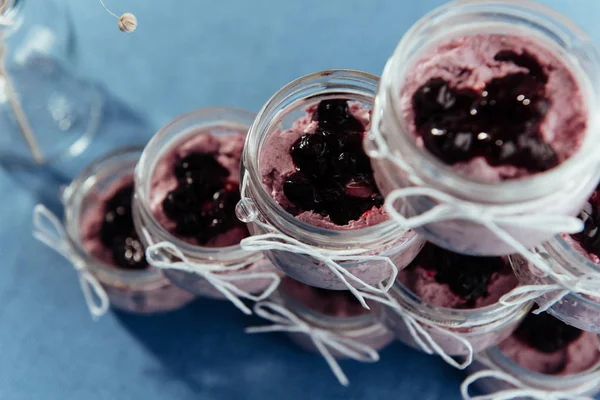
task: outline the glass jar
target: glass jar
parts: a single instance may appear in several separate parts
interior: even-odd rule
[[[397,204],[390,204],[406,217],[422,216],[426,212],[441,204],[445,206],[446,217],[423,223],[417,230],[432,242],[453,251],[475,255],[506,255],[514,253],[516,249],[479,222],[468,217],[486,215],[500,216],[494,222],[526,248],[531,248],[559,233],[544,222],[551,217],[576,215],[600,179],[596,146],[600,133],[598,126],[598,96],[600,92],[600,55],[590,39],[576,26],[563,16],[534,2],[517,0],[464,0],[450,3],[433,11],[414,25],[402,39],[385,68],[374,106],[372,131],[365,143],[367,152],[374,160],[374,170],[377,181],[385,196],[398,189],[418,187],[444,194],[444,199],[420,192],[410,196],[398,194]],[[453,39],[480,33],[519,35],[533,38],[555,53],[571,70],[581,89],[589,111],[586,137],[580,150],[558,166],[546,172],[523,178],[489,183],[474,180],[460,174],[417,143],[417,135],[411,133],[408,122],[401,111],[400,97],[405,78],[415,62],[438,45]],[[514,219],[539,215],[538,219],[528,224],[515,224]],[[448,195],[457,201],[449,202]]]
[[[548,399],[548,392],[570,392],[571,396],[560,396],[560,398],[581,398],[579,396],[588,396],[593,397],[600,392],[600,380],[598,380],[600,369],[600,365],[590,370],[576,374],[564,375],[549,375],[531,371],[520,366],[502,352],[499,348],[495,346],[479,354],[476,361],[466,371],[472,374],[481,373],[488,370],[497,371],[507,375],[519,385],[512,384],[502,379],[477,379],[474,386],[484,394],[492,394],[507,390],[540,390],[547,393],[538,393],[540,399]],[[531,398],[525,394],[513,393],[513,398]],[[463,391],[467,391],[469,385],[463,384]],[[494,376],[487,376],[487,378],[494,378]],[[471,398],[463,395],[465,399]]]
[[[168,311],[180,308],[193,299],[193,295],[178,288],[169,281],[160,270],[149,267],[143,270],[126,270],[104,263],[93,256],[86,250],[82,241],[82,219],[85,214],[101,207],[102,195],[125,179],[133,179],[134,169],[142,153],[142,148],[123,148],[110,153],[90,164],[63,192],[63,199],[65,210],[65,228],[70,246],[79,258],[84,261],[86,267],[96,278],[104,288],[113,307],[134,313],[148,313]]]
[[[370,312],[357,316],[331,316],[310,308],[303,304],[286,291],[286,285],[281,285],[278,290],[272,297],[275,302],[283,306],[313,328],[322,329],[326,330],[336,335],[355,341],[372,349],[378,351],[390,344],[394,340],[393,335],[389,330],[379,323],[374,313]],[[299,332],[290,332],[289,335],[294,342],[307,351],[315,352],[319,352],[310,336]],[[342,359],[349,357],[334,350],[333,349],[332,354],[335,358]]]
[[[566,323],[582,330],[600,333],[600,296],[595,300],[589,296],[573,292],[569,292],[558,300],[554,301],[561,290],[550,290],[542,293],[535,301],[543,308],[545,304],[554,302],[552,306],[546,311]],[[585,274],[600,274],[600,267],[596,264],[575,250],[562,235],[558,235],[538,247],[534,250],[552,265],[561,269],[573,277],[579,277]],[[536,286],[556,285],[560,283],[550,275],[545,274],[523,257],[516,255],[511,257],[515,274],[522,284]]]
[[[504,306],[499,303],[475,309],[455,309],[435,306],[422,300],[398,280],[388,294],[397,306],[393,307],[386,305],[376,304],[377,313],[383,324],[391,330],[400,341],[418,350],[426,350],[415,340],[414,331],[414,326],[409,326],[406,316],[413,320],[411,324],[417,323],[426,330],[431,338],[447,356],[471,356],[499,343],[512,334],[531,307],[531,302],[514,306]],[[462,343],[456,336],[471,344],[472,352]]]
[[[166,154],[192,137],[198,129],[205,129],[215,136],[236,135],[247,131],[254,118],[254,113],[244,110],[225,107],[213,107],[196,110],[180,117],[161,129],[151,140],[145,148],[135,172],[134,221],[144,245],[148,246],[163,242],[172,243],[192,262],[204,265],[236,266],[236,271],[223,272],[228,277],[238,276],[234,283],[237,288],[247,293],[258,293],[265,290],[274,284],[274,280],[278,281],[277,270],[264,257],[260,252],[244,251],[239,244],[223,247],[205,247],[189,243],[173,235],[158,222],[152,211],[150,191],[153,176],[158,164]],[[194,294],[206,297],[223,299],[227,297],[202,276],[192,272],[166,268],[163,273],[176,285]],[[243,274],[261,274],[263,277],[243,279]],[[170,259],[171,255],[164,251],[160,251],[159,258]]]
[[[102,112],[103,96],[96,86],[78,76],[75,71],[76,53],[73,25],[67,5],[55,0],[6,0],[7,8],[3,15],[14,23],[3,27],[0,23],[0,34],[2,38],[2,53],[0,59],[3,65],[0,69],[0,122],[4,132],[0,137],[0,160],[26,160],[42,164],[62,158],[70,158],[81,154],[88,146],[98,129]]]
[[[370,285],[375,285],[394,275],[389,263],[381,259],[354,259],[346,253],[364,249],[360,256],[388,256],[399,270],[409,264],[423,246],[425,240],[411,231],[406,231],[390,220],[360,229],[335,230],[318,227],[305,223],[286,211],[273,198],[263,184],[261,173],[261,156],[266,139],[278,131],[290,129],[298,119],[304,117],[307,107],[318,104],[322,100],[340,98],[357,103],[365,109],[370,110],[378,81],[377,77],[363,72],[347,70],[329,70],[311,74],[295,80],[278,91],[264,106],[250,128],[242,160],[242,175],[246,181],[242,188],[242,200],[238,206],[238,213],[245,222],[250,222],[249,229],[253,235],[261,235],[275,230],[303,248],[303,252],[287,251],[266,246],[262,250],[272,262],[286,274],[297,280],[309,285],[326,289],[341,290],[348,289],[348,285],[362,287],[346,275],[347,284],[340,277],[345,273],[349,273]],[[332,260],[337,253],[337,269],[326,266],[324,259]],[[318,259],[314,252],[327,253],[324,258]]]

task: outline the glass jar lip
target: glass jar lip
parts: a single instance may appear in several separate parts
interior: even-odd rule
[[[576,270],[591,270],[600,275],[600,265],[596,264],[578,252],[560,235],[557,235],[538,247],[543,250],[550,249],[553,251],[566,262],[575,266]],[[583,303],[591,307],[597,308],[600,313],[600,303],[586,297],[579,293],[574,292],[570,292],[567,296],[575,298],[577,302]],[[561,260],[557,260],[552,257],[555,262],[561,262]]]
[[[318,327],[333,330],[344,330],[351,331],[363,329],[378,325],[377,320],[372,312],[354,317],[345,317],[333,316],[324,314],[306,306],[285,292],[280,285],[274,295],[275,300],[285,305],[287,309],[307,323],[313,324]]]
[[[145,281],[145,282],[165,279],[159,271],[150,266],[144,270],[121,270],[112,265],[99,260],[86,251],[79,239],[79,225],[81,213],[73,214],[72,209],[77,209],[93,185],[90,180],[107,166],[118,161],[119,157],[140,155],[144,147],[140,146],[129,146],[113,150],[95,159],[82,170],[79,174],[65,189],[63,193],[63,202],[65,210],[64,218],[68,241],[78,257],[85,261],[86,266],[92,271],[100,275],[102,279],[105,275],[110,280],[122,281],[131,283]],[[133,166],[130,172],[133,178]],[[124,172],[121,176],[128,175]]]
[[[592,376],[600,372],[600,362],[590,369],[579,373],[566,375],[551,375],[529,370],[519,365],[503,353],[500,349],[498,345],[496,345],[484,351],[484,354],[488,359],[502,370],[507,372],[512,375],[517,376],[527,376],[541,382],[550,380],[554,381],[558,379],[571,380]]]
[[[355,81],[365,82],[376,88],[379,78],[375,75],[362,71],[347,69],[331,69],[308,74],[298,78],[287,84],[277,91],[265,104],[258,113],[248,133],[244,153],[242,159],[243,166],[248,172],[247,176],[252,184],[252,191],[261,201],[253,203],[263,214],[278,215],[278,222],[294,228],[297,237],[311,236],[309,240],[322,239],[326,245],[345,244],[340,242],[354,240],[364,243],[366,238],[376,235],[388,235],[392,237],[400,231],[412,236],[401,246],[408,246],[418,235],[413,231],[405,231],[398,225],[391,218],[378,224],[358,229],[332,230],[311,225],[296,218],[275,201],[265,188],[260,177],[259,161],[258,160],[259,142],[256,137],[262,133],[264,122],[273,119],[269,114],[277,108],[292,95],[294,90],[307,85],[321,78],[327,78],[332,80],[340,78]],[[334,91],[335,84],[317,84],[322,91],[330,90],[332,95],[351,94],[351,91],[339,88]],[[303,101],[317,97],[318,95],[313,94],[302,97]],[[284,111],[277,111],[276,117],[282,115]]]
[[[151,228],[153,232],[158,234],[160,238],[174,244],[186,254],[191,254],[200,258],[210,258],[229,252],[232,256],[237,255],[241,258],[253,257],[248,262],[253,262],[263,257],[260,252],[249,252],[242,249],[239,243],[234,245],[221,247],[207,247],[192,244],[178,238],[170,233],[155,219],[147,201],[145,179],[149,183],[155,168],[160,159],[177,143],[190,133],[192,129],[199,126],[208,127],[224,126],[228,124],[239,124],[239,127],[250,128],[238,121],[229,121],[225,119],[204,124],[198,122],[187,125],[185,129],[178,131],[177,137],[172,138],[166,146],[161,145],[161,140],[170,133],[174,127],[198,117],[204,117],[208,118],[222,113],[232,113],[250,121],[254,119],[255,113],[246,109],[224,106],[213,106],[193,110],[176,118],[160,129],[150,140],[144,148],[139,161],[135,169],[134,179],[135,185],[135,197],[138,207],[145,216],[144,223],[151,223]],[[156,156],[150,152],[160,149]]]
[[[423,300],[409,289],[401,282],[397,279],[390,291],[392,295],[396,293],[402,300],[401,306],[408,306],[411,311],[428,320],[433,322],[450,328],[455,327],[460,329],[463,322],[485,317],[487,319],[480,324],[476,324],[465,326],[465,328],[482,327],[489,327],[489,329],[496,329],[512,320],[519,319],[527,313],[533,303],[529,302],[512,306],[504,306],[499,302],[483,307],[471,309],[457,309],[453,308],[436,306]],[[402,311],[394,309],[394,312],[400,315]]]
[[[588,35],[569,19],[551,8],[529,0],[455,0],[433,10],[411,27],[398,44],[385,68],[382,79],[391,82],[387,88],[381,84],[381,96],[385,96],[384,102],[389,101],[392,109],[399,110],[400,90],[394,90],[402,86],[399,74],[391,72],[397,63],[407,61],[411,41],[430,24],[444,18],[460,15],[463,11],[459,6],[515,7],[510,11],[505,8],[501,12],[497,10],[498,14],[508,15],[512,11],[515,16],[520,18],[529,17],[537,23],[546,24],[545,28],[552,30],[551,34],[563,41],[569,42],[565,33],[565,29],[578,36],[578,47],[583,48],[584,44],[593,50],[595,59],[600,60],[600,53]],[[402,125],[400,118],[394,115],[394,128],[404,132],[399,137],[402,146],[407,146],[412,151],[419,153],[428,164],[439,170],[443,170],[446,177],[445,181],[440,180],[439,184],[462,194],[470,193],[472,194],[487,193],[490,197],[503,199],[506,192],[523,193],[523,189],[536,185],[540,187],[551,186],[553,182],[565,180],[561,178],[567,173],[574,178],[586,165],[581,160],[593,156],[593,150],[582,147],[578,152],[551,170],[518,179],[513,179],[497,182],[481,182],[472,180],[456,172],[450,167],[411,140],[404,138],[410,135]],[[592,120],[594,124],[588,124],[585,135],[599,135],[597,112],[598,103],[591,91],[582,74],[575,74],[584,93],[588,109],[588,120]],[[535,11],[549,20],[542,22],[539,17],[534,16]],[[538,198],[533,197],[519,203],[535,202]]]

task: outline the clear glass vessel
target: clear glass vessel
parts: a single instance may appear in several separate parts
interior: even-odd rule
[[[563,16],[535,2],[516,0],[463,0],[449,3],[435,10],[418,21],[403,37],[385,68],[374,105],[374,123],[365,147],[374,160],[373,165],[378,184],[385,195],[397,189],[419,186],[435,190],[476,207],[478,211],[499,214],[510,218],[522,215],[573,216],[577,214],[600,178],[596,146],[600,133],[598,126],[600,82],[600,54],[588,36]],[[410,131],[410,123],[404,115],[400,98],[407,76],[415,62],[444,42],[477,34],[497,34],[520,35],[534,40],[553,52],[572,72],[582,91],[588,110],[587,128],[583,143],[576,153],[553,169],[522,178],[490,182],[477,181],[459,173],[418,144],[417,136]],[[506,255],[514,253],[515,249],[481,224],[458,218],[428,223],[416,230],[428,240],[455,252],[477,255]],[[540,244],[558,232],[537,228],[499,222],[499,226],[527,248]],[[407,217],[419,216],[442,202],[423,195],[416,195],[397,202],[397,209]],[[405,165],[402,169],[388,157],[383,157],[384,153],[392,154]]]
[[[99,127],[103,101],[103,97],[98,89],[88,81],[77,76],[75,69],[76,53],[73,25],[67,6],[62,2],[54,0],[6,0],[6,9],[3,14],[12,24],[8,26],[0,24],[0,33],[3,37],[0,58],[0,125],[4,133],[0,138],[0,158],[9,160],[14,157],[42,164],[61,158],[75,157],[85,150]]]
[[[124,148],[113,152],[91,163],[63,192],[63,200],[65,212],[64,223],[70,245],[78,257],[84,261],[85,265],[101,284],[107,293],[112,307],[135,313],[150,313],[168,311],[180,308],[192,300],[194,296],[172,284],[161,271],[151,267],[141,270],[124,270],[101,261],[87,251],[82,240],[82,221],[86,213],[93,213],[101,207],[102,195],[125,179],[133,179],[134,169],[142,152],[142,148]]]
[[[548,309],[549,313],[566,323],[582,330],[600,333],[600,294],[595,298],[578,293],[570,292]],[[570,243],[573,239],[568,240],[559,235],[537,247],[535,251],[551,263],[555,263],[571,275],[577,277],[586,274],[600,274],[600,266],[596,264],[575,250]],[[547,276],[523,257],[518,255],[511,256],[513,269],[518,279],[525,285],[551,285],[559,283],[550,276]],[[558,291],[552,291],[544,294],[534,301],[540,304],[550,301],[557,296]]]
[[[261,224],[250,222],[250,232],[257,236],[266,232],[262,224],[269,224],[280,232],[314,249],[334,252],[361,249],[367,250],[363,255],[388,256],[398,269],[402,269],[412,261],[424,244],[424,240],[413,231],[406,231],[389,220],[375,225],[357,229],[336,230],[317,227],[299,220],[282,208],[265,188],[261,174],[261,155],[265,149],[265,141],[276,132],[287,130],[293,127],[295,122],[306,115],[306,108],[327,99],[345,99],[370,111],[378,81],[377,77],[360,71],[342,70],[331,70],[311,74],[295,80],[278,91],[266,104],[258,114],[249,131],[242,160],[242,177],[246,173],[247,183],[246,192],[242,199],[245,208],[249,208]],[[265,255],[287,275],[306,284],[326,289],[341,290],[348,288],[335,273],[314,257],[306,254],[277,250],[266,250]],[[353,260],[349,256],[347,260],[338,260],[339,265],[368,284],[375,285],[389,278],[392,272],[388,263],[380,260]]]
[[[223,273],[229,276],[241,276],[245,274],[277,272],[275,268],[260,252],[243,250],[239,244],[222,247],[208,247],[189,243],[175,236],[161,225],[153,212],[150,192],[153,177],[159,163],[163,157],[195,136],[198,131],[209,132],[214,136],[224,137],[246,133],[254,118],[254,113],[244,110],[225,107],[213,107],[196,110],[180,117],[161,129],[146,146],[136,169],[135,180],[134,221],[141,238],[147,246],[161,242],[170,242],[176,245],[190,261],[201,264],[218,264],[226,267],[244,265],[242,269]],[[190,292],[200,296],[223,299],[226,297],[202,276],[190,272],[167,269],[163,272],[174,284]],[[238,288],[248,293],[258,293],[266,289],[274,280],[267,278],[249,278],[232,281]],[[171,257],[166,252],[163,257]]]

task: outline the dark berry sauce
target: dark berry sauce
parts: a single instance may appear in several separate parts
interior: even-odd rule
[[[418,89],[412,99],[416,128],[427,149],[444,162],[450,165],[471,160],[476,157],[484,157],[491,166],[510,165],[525,169],[532,173],[545,171],[558,165],[558,158],[554,150],[544,141],[540,132],[540,126],[550,106],[545,89],[548,78],[543,68],[534,57],[526,53],[518,54],[511,51],[501,51],[495,57],[496,61],[511,63],[527,69],[527,73],[514,73],[501,78],[492,79],[482,91],[466,90],[457,90],[451,87],[449,83],[440,78],[432,79]]]
[[[302,135],[292,146],[290,151],[296,170],[284,182],[283,191],[288,200],[301,211],[313,211],[324,216],[329,216],[332,222],[338,225],[346,225],[351,221],[359,219],[364,213],[383,204],[383,198],[375,184],[370,162],[362,147],[362,143],[365,127],[350,113],[347,100],[325,100],[320,102],[313,119],[319,123],[316,132]]]
[[[499,257],[479,257],[460,254],[448,251],[433,244],[427,243],[416,258],[407,268],[415,268],[419,266],[432,273],[437,283],[449,285],[448,286],[453,293],[465,300],[464,307],[469,308],[474,307],[478,298],[488,297],[488,285],[493,274],[502,272],[507,269],[505,261]]]
[[[104,246],[112,251],[112,257],[116,267],[131,270],[140,270],[148,267],[145,257],[144,249],[135,230],[133,221],[132,208],[133,184],[129,184],[118,191],[105,203],[105,211],[100,232],[100,239]]]
[[[575,240],[579,242],[584,249],[589,253],[594,254],[600,257],[600,185],[599,185],[586,204],[579,217],[584,223],[584,228],[582,232],[571,235]]]
[[[175,163],[173,170],[178,182],[177,187],[168,193],[162,203],[163,211],[168,218],[176,222],[175,234],[188,238],[194,238],[201,246],[217,235],[225,233],[236,226],[246,229],[245,225],[235,217],[235,207],[240,198],[238,185],[229,180],[229,171],[218,162],[215,154],[197,153],[192,153],[181,158]]]
[[[544,353],[552,353],[565,348],[571,343],[576,340],[582,335],[583,331],[566,324],[547,313],[542,313],[538,315],[529,313],[517,329],[514,334],[517,339],[523,343],[531,347]]]

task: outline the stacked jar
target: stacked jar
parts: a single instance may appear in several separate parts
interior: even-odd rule
[[[594,147],[599,135],[597,115],[600,74],[600,53],[583,32],[559,14],[533,2],[464,0],[450,3],[425,16],[403,37],[384,70],[373,111],[373,123],[364,146],[372,160],[375,178],[386,198],[386,211],[401,227],[414,229],[429,241],[412,266],[403,271],[389,296],[391,301],[379,310],[382,319],[401,340],[443,357],[453,365],[464,368],[469,362],[459,363],[448,356],[479,353],[477,368],[484,364],[495,372],[480,372],[464,383],[463,396],[469,398],[468,385],[484,377],[499,378],[516,390],[514,397],[550,398],[554,392],[582,396],[594,393],[598,367],[598,298],[592,295],[600,286],[595,245],[597,230],[595,189],[600,179],[599,156]],[[458,311],[438,307],[462,295],[462,299],[477,304],[480,298],[496,300],[475,312],[463,303]],[[585,347],[585,363],[569,365],[570,356]],[[498,283],[503,274],[521,282],[511,285]],[[554,363],[550,371],[539,367],[551,358]],[[529,314],[532,299],[539,304]],[[493,291],[494,281],[504,290]],[[531,365],[518,354],[527,354]],[[575,217],[584,208],[581,220]],[[590,204],[583,207],[591,193]]]
[[[194,296],[173,285],[160,270],[150,267],[146,261],[143,246],[135,230],[133,216],[134,169],[142,153],[142,148],[124,148],[110,153],[90,164],[63,192],[64,224],[42,205],[37,206],[34,213],[34,234],[45,243],[65,256],[73,265],[79,274],[86,301],[93,315],[99,317],[107,311],[109,304],[118,309],[136,313],[150,313],[167,311],[179,308],[192,300]]]
[[[239,179],[240,160],[245,137],[254,115],[247,111],[223,107],[215,107],[194,111],[177,119],[158,132],[147,145],[136,168],[135,180],[134,221],[144,245],[148,247],[148,262],[158,268],[162,268],[165,275],[176,285],[198,296],[227,299],[248,315],[251,311],[242,299],[258,301],[268,297],[277,287],[280,278],[275,269],[260,252],[243,250],[239,242],[248,235],[247,227],[235,217],[235,207],[239,199]]]

